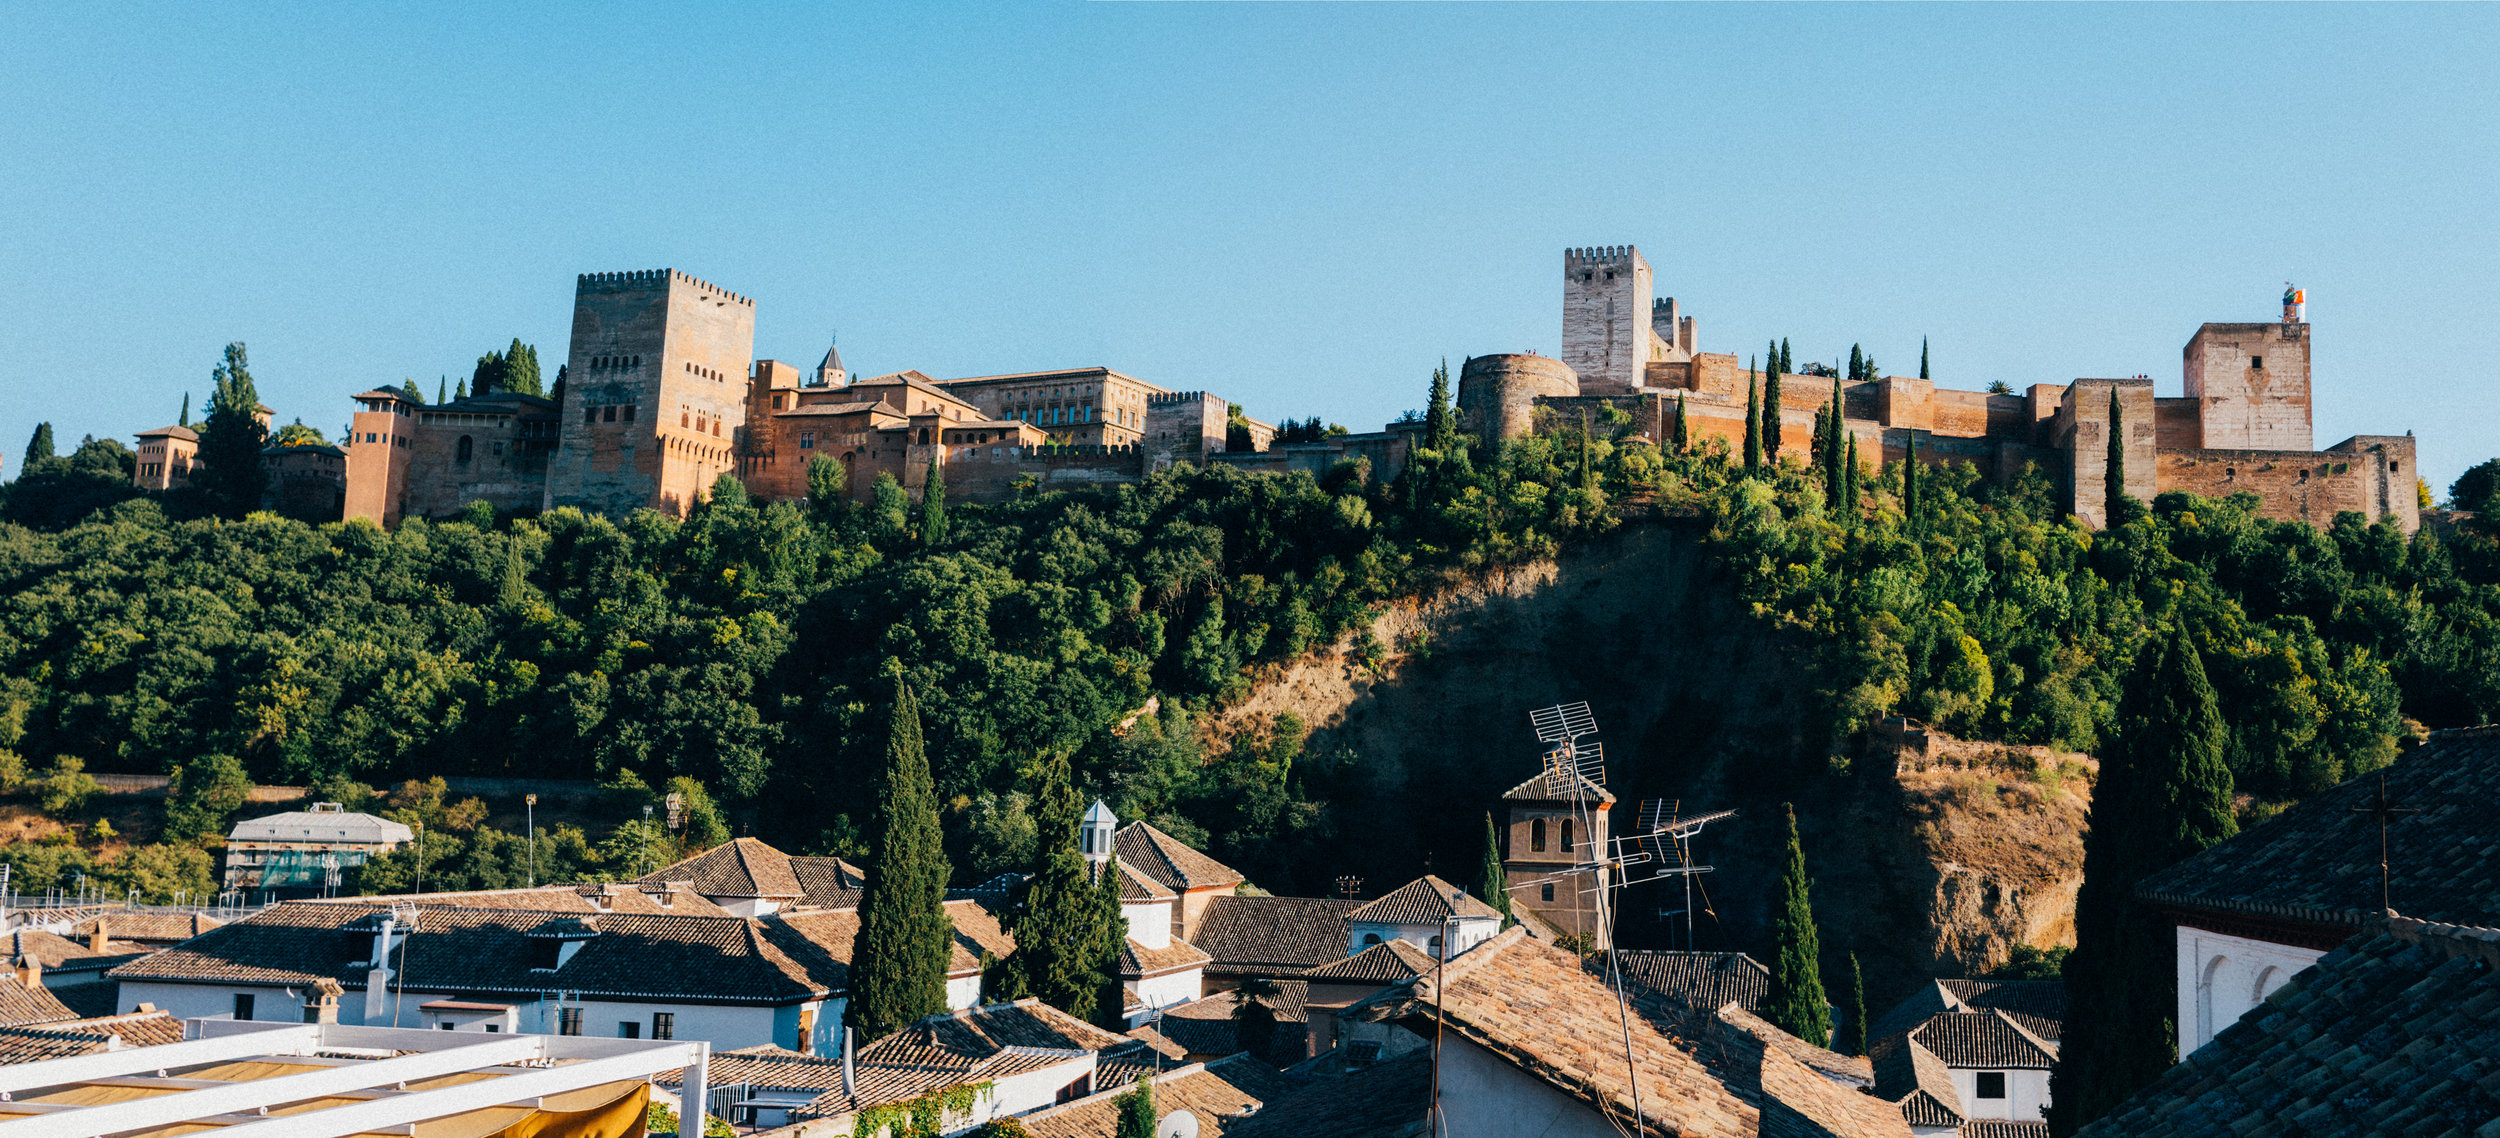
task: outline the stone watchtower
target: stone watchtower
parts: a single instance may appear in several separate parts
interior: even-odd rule
[[[2297,289],[2287,289],[2280,323],[2209,323],[2202,325],[2183,350],[2185,395],[2194,402],[2199,437],[2194,446],[2210,449],[2307,451],[2313,448],[2311,396],[2311,339],[2305,318],[2305,296]]]
[[[1561,360],[1577,374],[1582,388],[1592,393],[1628,393],[1643,380],[1645,366],[1652,359],[1653,321],[1669,315],[1653,312],[1653,273],[1637,248],[1629,245],[1566,249]]]
[[[1612,884],[1604,869],[1571,871],[1571,867],[1602,857],[1609,848],[1608,814],[1616,799],[1609,791],[1579,776],[1546,771],[1503,794],[1509,813],[1504,864],[1514,907],[1523,908],[1564,934],[1588,937],[1595,949],[1609,948],[1606,933],[1598,918],[1598,891]]]
[[[1533,428],[1537,399],[1545,397],[1569,397],[1581,394],[1582,386],[1572,367],[1549,357],[1526,354],[1498,354],[1468,358],[1462,365],[1456,403],[1463,426],[1491,447],[1526,434]]]
[[[617,516],[645,506],[683,517],[721,473],[733,473],[746,410],[753,347],[754,301],[672,269],[585,274],[579,277],[557,455],[549,465],[547,501]]]

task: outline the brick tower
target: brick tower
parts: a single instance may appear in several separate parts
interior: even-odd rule
[[[1512,887],[1511,900],[1562,933],[1588,937],[1592,948],[1609,948],[1606,929],[1598,919],[1597,892],[1613,884],[1606,869],[1571,869],[1603,857],[1608,847],[1608,814],[1616,800],[1610,792],[1584,778],[1548,771],[1515,787],[1502,795],[1508,810],[1504,871]]]
[[[1636,248],[1628,245],[1566,249],[1561,360],[1575,371],[1584,393],[1627,393],[1642,381],[1645,366],[1652,356],[1653,272]]]
[[[720,474],[735,472],[752,362],[754,301],[672,269],[586,274],[579,276],[562,415],[562,441],[548,474],[547,503],[615,515],[647,506],[682,518]]]
[[[2281,323],[2204,323],[2183,350],[2185,395],[2195,403],[2199,434],[2198,447],[2213,449],[2308,451],[2313,447],[2311,396],[2311,341],[2300,292],[2287,289]]]

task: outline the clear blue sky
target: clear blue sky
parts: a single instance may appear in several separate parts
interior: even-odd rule
[[[561,363],[576,272],[673,266],[757,298],[757,354],[812,363],[835,327],[855,369],[956,375],[1103,363],[1174,388],[1216,389],[1268,419],[1317,414],[1364,429],[1415,405],[1438,358],[1559,346],[1560,251],[1568,245],[1636,243],[1699,323],[1704,350],[1750,352],[1775,335],[1824,360],[1861,341],[1889,370],[1908,371],[1929,335],[1939,382],[1964,387],[2146,373],[2175,394],[2181,347],[2199,322],[2270,320],[2285,279],[2309,289],[2316,336],[2316,441],[2415,430],[2434,487],[2500,449],[2500,79],[2500,7],[1416,5],[336,5],[11,5],[0,62],[0,450],[13,477],[34,421],[53,420],[64,444],[169,423],[230,340],[247,340],[265,402],[334,434],[359,389],[412,376],[431,389],[517,335]]]

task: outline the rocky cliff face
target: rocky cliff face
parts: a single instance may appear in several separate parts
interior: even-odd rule
[[[1290,711],[1312,729],[1307,762],[1359,760],[1367,781],[1358,794],[1338,793],[1333,859],[1374,876],[1367,889],[1389,888],[1426,868],[1472,882],[1487,812],[1505,789],[1535,773],[1541,748],[1528,724],[1531,709],[1585,698],[1599,719],[1621,834],[1647,797],[1677,801],[1687,813],[1734,807],[1741,816],[1707,831],[1693,852],[1717,871],[1697,879],[1695,945],[1762,951],[1784,829],[1781,804],[1796,804],[1830,968],[1858,953],[1876,1004],[1924,976],[1966,974],[2000,963],[2013,944],[2069,944],[2088,793],[2088,760],[2003,751],[1941,766],[1831,753],[1824,710],[1830,702],[1792,639],[1745,612],[1710,568],[1690,525],[1638,523],[1560,558],[1467,580],[1382,614],[1371,629],[1387,658],[1367,669],[1348,643],[1263,676],[1250,697],[1207,726],[1219,738],[1251,731]],[[1618,934],[1626,946],[1682,946],[1683,888],[1637,887],[1625,895]],[[1825,973],[1837,999],[1846,977]]]

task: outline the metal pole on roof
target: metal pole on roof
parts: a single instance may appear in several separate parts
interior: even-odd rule
[[[528,872],[528,883],[531,888],[535,888],[535,846],[534,807],[537,795],[532,793],[525,795],[525,814],[529,845]]]

